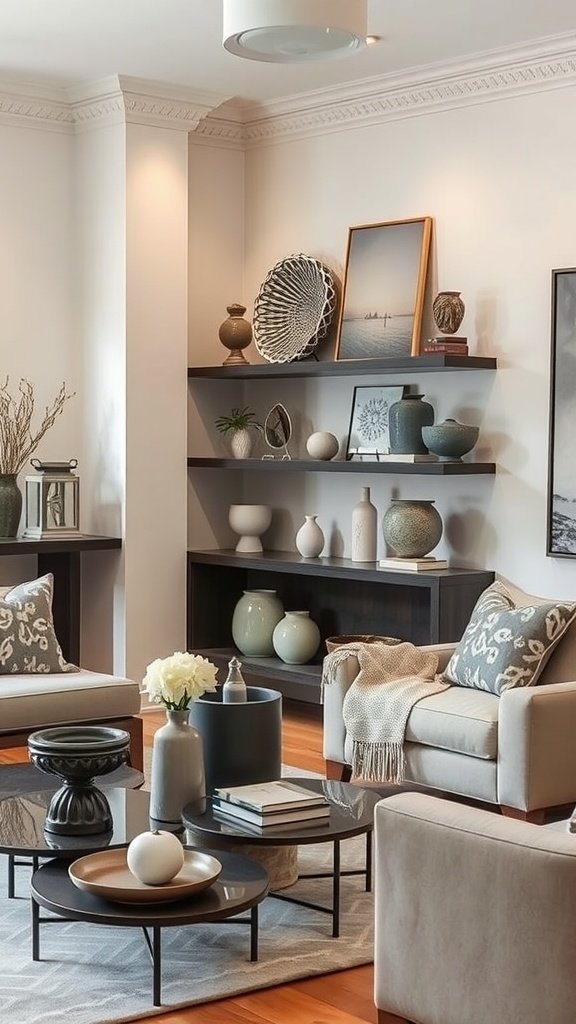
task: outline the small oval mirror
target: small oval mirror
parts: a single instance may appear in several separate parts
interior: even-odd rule
[[[266,417],[264,425],[264,434],[266,442],[272,449],[277,450],[286,449],[292,435],[292,425],[290,417],[286,409],[281,403],[276,403],[269,412]]]

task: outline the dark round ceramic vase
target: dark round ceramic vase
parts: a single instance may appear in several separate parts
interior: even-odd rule
[[[390,450],[391,454],[427,454],[428,450],[422,439],[422,427],[434,424],[434,410],[431,404],[423,400],[425,396],[418,394],[405,396],[389,408],[389,428]]]
[[[17,536],[22,507],[22,494],[18,486],[16,474],[0,474],[0,538],[11,538]]]
[[[28,737],[29,758],[40,771],[55,775],[63,780],[63,785],[52,797],[45,821],[45,831],[66,835],[86,835],[106,832],[113,827],[112,814],[105,794],[93,784],[93,779],[116,770],[128,761],[130,737],[126,731],[104,726],[61,726],[36,731]]]

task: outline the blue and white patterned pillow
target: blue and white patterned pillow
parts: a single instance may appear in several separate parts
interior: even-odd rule
[[[66,662],[56,636],[52,616],[53,574],[48,574],[33,581],[21,584],[11,589],[0,597],[0,674],[29,673],[58,673],[78,671],[77,667]]]
[[[496,582],[484,591],[475,605],[467,628],[443,674],[443,680],[456,685],[481,689],[499,695],[511,688],[535,684],[549,657],[576,616],[576,603],[554,602],[517,607],[503,584]]]

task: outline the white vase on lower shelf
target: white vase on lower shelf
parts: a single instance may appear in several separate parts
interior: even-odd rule
[[[352,518],[351,559],[355,562],[375,562],[377,558],[377,510],[370,500],[370,487],[362,487],[361,492],[361,500],[353,509]]]
[[[180,823],[182,810],[186,804],[199,800],[206,796],[202,739],[197,729],[188,723],[189,710],[166,710],[167,723],[154,734],[152,757],[152,770],[150,792],[150,819],[169,823]]]
[[[305,558],[314,558],[320,555],[324,546],[324,535],[320,527],[316,521],[317,515],[306,515],[304,523],[297,532],[295,541],[297,549],[301,556]]]

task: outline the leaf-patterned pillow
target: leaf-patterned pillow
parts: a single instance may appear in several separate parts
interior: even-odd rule
[[[53,575],[48,574],[38,579],[15,586],[0,598],[0,674],[27,673],[57,673],[78,671],[77,667],[66,662],[56,636],[52,616]]]
[[[513,687],[534,685],[552,652],[576,616],[576,603],[553,602],[516,607],[512,598],[504,586],[497,582],[488,587],[477,601],[465,632],[449,662],[442,679],[457,685],[485,690],[498,695]]]

